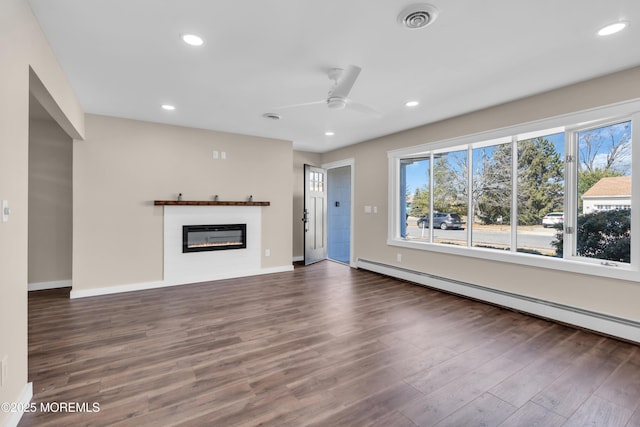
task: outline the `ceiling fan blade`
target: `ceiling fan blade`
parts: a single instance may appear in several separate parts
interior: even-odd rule
[[[349,65],[342,73],[342,74],[338,80],[337,84],[333,91],[330,93],[330,97],[337,97],[346,98],[351,90],[362,68],[354,65]]]
[[[326,104],[326,100],[322,100],[314,101],[310,102],[294,104],[283,106],[273,108],[273,110],[279,110],[295,108],[308,106],[322,104]]]
[[[362,113],[379,117],[382,116],[382,113],[378,111],[373,108],[361,103],[350,100],[347,100],[347,107],[348,109]]]

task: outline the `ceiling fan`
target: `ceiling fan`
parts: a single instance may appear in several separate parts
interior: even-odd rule
[[[326,99],[304,103],[285,106],[276,109],[286,109],[321,104],[326,104],[328,108],[334,110],[349,109],[363,113],[375,115],[379,116],[381,113],[370,107],[361,103],[351,100],[348,96],[361,71],[360,67],[354,65],[350,65],[345,69],[337,68],[333,68],[328,71],[328,78],[334,82],[328,92]]]

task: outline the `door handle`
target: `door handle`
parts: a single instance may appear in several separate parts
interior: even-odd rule
[[[309,213],[307,209],[305,209],[304,208],[302,221],[304,222],[305,228],[305,232],[309,231],[309,219],[308,217]]]

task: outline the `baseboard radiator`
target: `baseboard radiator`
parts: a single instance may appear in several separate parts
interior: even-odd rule
[[[367,270],[432,288],[505,307],[536,316],[575,326],[636,343],[640,343],[640,322],[635,321],[566,305],[543,300],[447,278],[373,261],[362,259],[357,259],[357,268]]]

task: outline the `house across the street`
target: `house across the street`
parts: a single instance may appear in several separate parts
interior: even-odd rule
[[[622,209],[627,209],[631,207],[631,176],[622,176],[620,177],[606,177],[601,179],[594,185],[590,189],[586,191],[582,197],[583,201],[583,214],[599,211]]]

